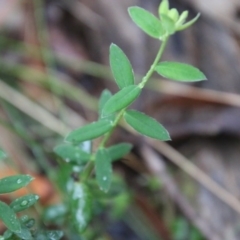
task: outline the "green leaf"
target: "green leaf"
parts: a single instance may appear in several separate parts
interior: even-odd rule
[[[27,215],[24,215],[20,217],[20,219],[21,225],[29,229],[33,227],[34,226],[36,221],[34,220],[36,219],[31,218]]]
[[[38,195],[34,194],[29,194],[24,196],[23,196],[16,199],[10,204],[10,207],[16,212],[22,211],[30,207],[36,203],[38,201],[39,197]]]
[[[14,233],[19,237],[20,237],[21,240],[30,240],[34,239],[32,237],[32,235],[28,228],[24,227],[21,227],[21,229],[19,233],[17,232],[18,233]]]
[[[113,113],[123,109],[128,106],[140,95],[141,89],[140,87],[135,85],[131,85],[122,89],[114,95],[108,100],[104,106],[102,113],[102,116],[107,116]]]
[[[67,216],[68,210],[65,204],[59,204],[57,205],[53,205],[46,208],[45,209],[42,217],[44,222],[53,224],[57,224],[57,225],[64,222]]]
[[[92,217],[92,197],[91,192],[87,185],[86,185],[82,183],[75,183],[74,185],[72,194],[71,199],[71,207],[70,214],[71,222],[76,229],[80,233],[84,231],[88,225]]]
[[[63,159],[67,162],[71,162],[75,164],[83,164],[90,160],[91,154],[88,153],[83,151],[78,147],[80,146],[74,146],[70,144],[62,144],[54,148],[54,152]]]
[[[74,144],[77,144],[85,141],[88,140],[94,139],[101,136],[107,132],[112,128],[111,122],[105,119],[103,119],[96,122],[91,123],[73,131],[69,133],[65,139],[68,142],[70,142]]]
[[[172,8],[168,13],[168,17],[172,19],[174,22],[174,23],[178,21],[179,17],[179,14],[176,8]]]
[[[17,217],[14,211],[5,203],[1,201],[0,202],[0,218],[8,229],[13,232],[19,232],[21,231],[21,227],[20,222],[17,218]]]
[[[139,28],[141,28],[145,33],[154,38],[158,38],[158,39],[164,35],[165,33],[165,32],[159,19],[154,16],[154,15],[142,8],[138,7],[131,7],[127,9],[131,18]]]
[[[0,151],[0,160],[2,160],[6,158],[7,156],[7,155],[1,148]]]
[[[160,3],[158,11],[160,18],[162,14],[163,14],[167,15],[169,11],[169,4],[168,0],[162,0],[161,5]]]
[[[105,89],[101,94],[99,101],[98,111],[100,116],[102,112],[102,110],[106,102],[112,97],[112,93],[107,89]]]
[[[12,192],[17,190],[23,187],[24,187],[30,183],[34,178],[32,176],[26,175],[14,175],[12,176],[11,176],[0,179],[0,194],[2,194]]]
[[[116,45],[115,44],[111,44],[110,49],[110,64],[113,75],[116,82],[119,88],[121,89],[128,86],[133,85],[134,85],[134,77],[133,70],[131,64],[129,60],[122,50]]]
[[[121,144],[117,144],[112,146],[108,148],[107,149],[108,152],[110,157],[111,161],[114,161],[120,159],[130,152],[130,151],[132,148],[132,144],[126,143],[119,143]]]
[[[206,77],[201,71],[194,67],[190,65],[176,62],[162,62],[158,64],[155,69],[160,75],[166,78],[178,81],[187,82],[193,82],[197,81],[206,80]]]
[[[112,170],[111,159],[106,149],[99,149],[96,154],[95,163],[95,169],[97,182],[99,186],[102,191],[107,192],[109,189],[111,184],[112,174]]]
[[[184,24],[179,26],[177,29],[177,31],[181,31],[184,30],[192,25],[197,21],[201,14],[199,12],[196,17],[190,21]]]
[[[163,27],[166,31],[169,34],[173,34],[175,31],[175,24],[173,20],[169,17],[166,15],[162,14],[161,17]]]
[[[170,139],[170,137],[168,131],[158,122],[154,119],[148,116],[143,113],[133,110],[129,110],[125,112],[124,117],[127,123],[132,127],[138,132],[146,136],[157,139],[163,141],[171,140]]]

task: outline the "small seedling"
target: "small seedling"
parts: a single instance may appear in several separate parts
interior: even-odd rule
[[[170,9],[168,0],[163,0],[159,7],[159,17],[154,16],[153,14],[139,7],[129,7],[128,13],[135,24],[148,35],[160,42],[160,48],[153,63],[148,71],[139,84],[135,83],[135,76],[130,61],[122,50],[116,44],[111,44],[109,59],[112,73],[119,90],[114,95],[108,90],[104,90],[101,95],[99,101],[99,116],[98,120],[73,131],[68,134],[65,139],[65,143],[55,148],[55,153],[68,163],[79,166],[82,170],[78,172],[80,180],[76,180],[71,190],[72,205],[70,210],[73,221],[81,233],[86,228],[91,218],[92,207],[91,202],[93,195],[92,190],[89,186],[89,180],[95,178],[100,189],[105,192],[108,192],[111,186],[112,176],[112,162],[123,157],[131,150],[131,144],[123,143],[107,147],[107,143],[122,118],[136,131],[145,136],[167,142],[170,138],[168,131],[156,120],[142,112],[135,110],[129,109],[130,105],[139,97],[142,91],[154,72],[156,72],[163,77],[172,80],[184,82],[195,82],[207,79],[201,71],[194,67],[184,63],[160,61],[170,36],[191,26],[199,18],[199,14],[193,19],[187,22],[188,11],[185,11],[180,14],[175,8]],[[100,143],[96,149],[91,149],[92,141],[97,138],[101,138]]]
[[[131,64],[125,53],[116,44],[111,44],[109,58],[112,74],[119,89],[114,95],[108,90],[104,90],[99,98],[98,120],[97,120],[71,132],[66,136],[64,143],[56,147],[54,151],[65,163],[60,167],[63,174],[59,173],[60,180],[64,186],[64,204],[49,207],[44,214],[45,221],[60,222],[65,223],[70,220],[70,225],[75,232],[82,236],[83,232],[87,229],[94,214],[94,201],[101,199],[105,200],[115,194],[115,201],[118,211],[123,208],[122,199],[128,199],[128,196],[123,194],[116,198],[116,191],[112,194],[111,184],[113,180],[113,173],[112,166],[113,162],[123,157],[131,151],[132,145],[128,143],[121,143],[110,146],[107,145],[108,141],[119,124],[120,120],[123,118],[129,126],[142,135],[162,141],[169,141],[170,137],[168,132],[160,122],[142,112],[130,108],[131,104],[140,96],[142,91],[154,72],[165,78],[176,81],[187,82],[195,82],[207,79],[201,71],[194,67],[184,63],[161,61],[162,56],[170,36],[191,26],[199,18],[199,14],[193,19],[187,22],[188,11],[185,11],[180,14],[175,8],[170,9],[168,0],[163,0],[159,6],[158,17],[139,7],[129,7],[128,12],[130,17],[136,25],[148,35],[160,42],[160,47],[152,64],[146,74],[141,80],[140,83],[136,83],[134,72]],[[13,200],[9,205],[0,200],[0,218],[8,229],[0,239],[52,239],[57,240],[62,237],[62,232],[58,231],[35,231],[31,229],[35,221],[27,216],[18,217],[16,213],[24,210],[30,207],[38,200],[38,196],[34,194],[29,194]],[[17,190],[25,186],[31,182],[33,178],[27,175],[17,175],[0,179],[0,194],[6,194]],[[0,161],[7,156],[0,148]],[[96,148],[92,148],[92,143],[95,139],[99,140]]]

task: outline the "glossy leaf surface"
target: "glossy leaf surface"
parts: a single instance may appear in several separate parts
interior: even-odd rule
[[[79,233],[83,232],[89,223],[92,217],[92,197],[90,191],[86,185],[82,183],[74,183],[73,192],[72,191],[71,202],[71,220],[74,226]]]
[[[91,123],[73,131],[69,133],[65,139],[68,142],[74,143],[75,144],[80,143],[84,141],[94,139],[101,136],[110,130],[112,126],[110,122],[110,121],[103,119],[96,122]]]
[[[126,143],[119,143],[121,144],[117,144],[112,146],[108,148],[107,149],[108,152],[110,157],[111,161],[114,161],[120,159],[130,152],[132,148],[132,144]]]
[[[5,225],[10,231],[15,232],[19,232],[21,231],[21,227],[20,222],[17,218],[17,217],[14,211],[5,203],[1,201],[0,202],[0,218]]]
[[[139,28],[140,28],[146,33],[150,36],[154,38],[159,38],[164,35],[165,32],[159,19],[149,12],[142,8],[138,7],[131,7],[127,9],[131,18]]]
[[[162,62],[158,64],[155,70],[162,76],[169,79],[178,81],[187,82],[193,82],[197,81],[206,80],[206,76],[198,69],[190,65],[176,62]]]
[[[24,196],[23,196],[16,199],[10,204],[10,206],[15,212],[19,212],[24,210],[32,206],[38,201],[39,197],[38,195],[34,194],[29,194]]]
[[[141,91],[142,90],[138,87],[140,86],[132,85],[122,89],[110,98],[106,103],[103,109],[102,114],[103,116],[107,116],[113,113],[123,109],[131,104],[139,95]]]
[[[111,184],[112,176],[112,170],[111,159],[107,150],[105,149],[99,149],[96,154],[95,163],[95,169],[97,182],[99,186],[102,191],[107,192],[109,189]]]
[[[85,163],[89,160],[91,155],[89,153],[85,152],[78,147],[80,146],[74,146],[70,144],[62,144],[54,148],[54,152],[63,159],[67,162],[71,162],[77,164],[81,164]]]
[[[17,190],[23,187],[24,187],[30,183],[34,178],[28,175],[15,175],[11,176],[0,179],[0,194],[2,194],[12,192]]]
[[[132,127],[138,132],[146,136],[157,139],[163,141],[171,140],[168,132],[161,124],[151,117],[148,116],[143,113],[133,110],[129,110],[125,112],[124,117],[127,123]]]
[[[110,49],[110,64],[113,75],[116,82],[119,88],[121,89],[128,86],[133,85],[134,85],[134,77],[133,70],[131,64],[129,60],[125,54],[117,45],[113,44],[111,44]]]

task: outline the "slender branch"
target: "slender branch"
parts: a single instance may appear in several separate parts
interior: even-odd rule
[[[146,75],[143,77],[142,82],[138,85],[142,88],[143,88],[152,75],[154,71],[156,66],[159,62],[162,56],[168,41],[169,37],[166,37],[163,41],[158,52],[154,61]]]
[[[156,66],[160,60],[164,51],[165,48],[168,41],[169,37],[166,37],[163,41],[161,45],[154,61],[149,70],[146,74],[142,79],[141,83],[138,85],[142,88],[143,88],[154,72]],[[105,135],[100,143],[98,147],[98,149],[104,148],[104,147],[111,136],[113,132],[119,123],[119,122],[121,119],[127,108],[123,108],[118,114],[115,120],[114,121],[113,126],[109,132],[105,134]],[[94,168],[94,165],[95,155],[92,155],[91,161],[88,163],[81,177],[82,181],[86,181],[90,176]]]

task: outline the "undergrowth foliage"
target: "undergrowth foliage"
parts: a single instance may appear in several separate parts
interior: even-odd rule
[[[103,91],[100,97],[99,102],[98,120],[82,127],[74,130],[67,135],[63,144],[58,145],[53,151],[63,160],[63,164],[70,166],[70,171],[68,177],[71,181],[65,189],[67,197],[68,197],[64,204],[64,216],[71,220],[72,228],[81,235],[84,232],[95,214],[94,211],[93,202],[105,193],[107,197],[111,196],[111,185],[113,178],[113,173],[112,166],[113,162],[123,157],[130,152],[132,145],[128,143],[120,143],[109,147],[107,143],[122,118],[137,132],[145,136],[167,142],[170,138],[168,131],[158,121],[142,112],[136,110],[130,109],[130,105],[139,97],[146,84],[155,71],[162,77],[176,81],[187,82],[192,82],[206,80],[205,75],[195,67],[182,63],[175,62],[161,61],[161,58],[170,36],[187,28],[197,21],[199,14],[193,19],[187,22],[188,10],[180,13],[174,8],[170,10],[168,0],[163,0],[159,7],[159,17],[155,16],[151,13],[139,7],[130,7],[128,10],[129,15],[135,24],[148,35],[160,42],[160,46],[152,65],[146,74],[139,83],[136,83],[134,72],[127,56],[117,45],[111,43],[109,59],[112,73],[119,90],[113,94],[107,89]],[[14,200],[10,205],[0,201],[0,217],[10,232],[20,238],[16,239],[29,239],[22,237],[23,232],[29,236],[30,232],[22,219],[18,219],[15,212],[21,211],[33,205],[38,199],[37,195],[30,194],[19,199]],[[29,175],[19,175],[6,178],[0,180],[0,194],[16,190],[23,186],[27,185],[32,179]],[[93,149],[92,142],[99,137],[100,140],[98,146]],[[60,239],[59,238],[48,238],[50,239]],[[2,237],[2,239],[10,239],[8,238]],[[74,175],[74,179],[70,177]]]

